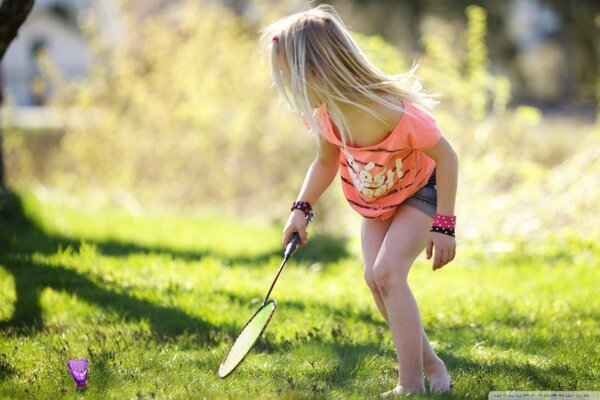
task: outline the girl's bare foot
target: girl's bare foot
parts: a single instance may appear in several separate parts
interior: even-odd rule
[[[451,380],[445,365],[440,358],[436,357],[434,360],[424,365],[424,370],[429,379],[430,385],[430,393],[446,393],[451,392],[452,389]]]
[[[425,392],[423,391],[411,391],[405,388],[400,385],[398,385],[393,389],[384,393],[380,394],[380,397],[404,397],[409,396],[415,394],[422,394]]]

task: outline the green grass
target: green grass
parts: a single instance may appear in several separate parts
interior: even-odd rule
[[[307,248],[300,250],[285,269],[272,295],[280,303],[273,320],[251,354],[229,378],[219,379],[215,373],[221,358],[266,291],[280,262],[280,226],[220,219],[214,216],[147,216],[139,219],[117,210],[81,211],[27,194],[4,198],[0,238],[0,398],[372,398],[393,387],[398,375],[390,335],[363,281],[360,261],[342,240],[316,234]],[[427,261],[420,259],[411,272],[410,282],[419,303],[425,327],[436,351],[446,363],[454,380],[454,398],[486,398],[489,390],[600,390],[600,334],[599,247],[580,239],[548,241],[545,247],[531,253],[517,245],[515,252],[487,256],[484,248],[460,252],[454,263],[433,274]],[[71,358],[87,357],[90,361],[89,390],[83,395],[77,393],[64,364]]]

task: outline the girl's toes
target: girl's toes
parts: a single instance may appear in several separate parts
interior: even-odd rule
[[[389,397],[405,397],[410,396],[414,394],[418,394],[420,393],[413,391],[411,391],[399,385],[398,386],[391,390],[380,394],[380,397],[384,398]]]
[[[438,394],[451,393],[453,387],[451,383],[439,382],[434,382],[430,384],[430,393],[434,394]]]

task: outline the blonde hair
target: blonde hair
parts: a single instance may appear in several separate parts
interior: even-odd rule
[[[334,8],[329,5],[321,5],[314,8],[285,17],[263,29],[261,41],[265,50],[274,84],[279,92],[295,112],[299,114],[311,127],[315,134],[320,130],[314,115],[314,110],[325,102],[330,117],[339,130],[342,142],[346,144],[351,137],[346,120],[338,105],[343,104],[352,105],[366,111],[382,122],[382,116],[364,103],[370,102],[403,112],[402,102],[407,101],[424,108],[432,108],[436,102],[431,94],[424,92],[420,83],[414,76],[416,65],[404,74],[390,75],[383,72],[369,61],[350,36],[347,29]]]

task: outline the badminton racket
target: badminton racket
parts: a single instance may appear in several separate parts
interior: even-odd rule
[[[254,314],[246,324],[223,359],[219,367],[218,376],[223,378],[230,374],[244,359],[251,349],[256,341],[265,330],[276,309],[277,303],[275,299],[269,301],[269,297],[277,280],[281,273],[286,263],[295,251],[300,241],[299,233],[295,232],[287,246],[283,256],[283,260],[267,293],[260,307]],[[306,227],[310,222],[314,213],[310,212],[306,217]]]

